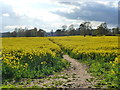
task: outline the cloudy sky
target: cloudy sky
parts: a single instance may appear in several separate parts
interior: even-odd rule
[[[78,27],[82,22],[87,21],[91,21],[92,23],[92,27],[94,28],[98,26],[101,22],[107,22],[109,27],[116,27],[118,23],[118,1],[120,0],[0,0],[0,29],[2,32],[13,31],[15,27],[20,27],[24,28],[25,27],[31,28],[38,27],[36,28],[41,28],[47,31],[51,31],[53,29],[54,31],[59,28],[61,28],[62,25],[66,25],[69,26],[70,24],[74,24],[75,27]]]

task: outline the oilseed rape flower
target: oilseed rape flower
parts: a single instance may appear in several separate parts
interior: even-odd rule
[[[117,79],[116,79],[118,74],[120,75],[119,69],[120,57],[118,51],[118,37],[116,36],[94,36],[96,37],[90,36],[85,36],[87,37],[81,36],[65,36],[63,37],[51,37],[52,40],[56,43],[61,46],[65,53],[66,53],[71,56],[71,57],[79,60],[80,61],[87,63],[90,67],[90,72],[94,73],[97,76],[99,76],[103,78],[104,80],[103,79],[102,84],[103,82],[107,83],[106,82],[110,83],[110,85],[114,87],[118,87]],[[117,86],[114,86],[115,85]]]
[[[117,64],[120,63],[120,56],[116,57],[114,62]]]
[[[87,63],[92,67],[93,65],[93,69],[91,69],[91,71],[96,72],[96,76],[98,71],[101,76],[106,76],[103,78],[109,78],[105,80],[109,80],[112,76],[119,73],[116,68],[120,62],[120,57],[118,51],[118,37],[116,36],[98,36],[94,37],[90,36],[82,37],[84,36],[65,36],[63,37],[24,37],[6,38],[2,38],[3,42],[2,44],[3,46],[0,50],[2,50],[2,59],[1,57],[3,64],[3,71],[5,75],[2,76],[4,76],[8,74],[6,71],[6,70],[13,71],[12,74],[14,72],[16,76],[26,77],[33,78],[37,76],[38,77],[45,74],[49,75],[52,72],[58,69],[57,65],[61,65],[61,68],[63,68],[67,66],[68,65],[66,61],[62,59],[62,54],[60,53],[64,52],[68,54],[73,58],[83,61]],[[110,77],[109,77],[105,74],[106,75],[101,75],[105,73],[109,74]],[[96,67],[97,65],[97,69]],[[27,72],[27,76],[26,74]]]
[[[45,75],[43,74],[44,72],[48,75],[49,74],[53,74],[51,73],[55,71],[51,69],[53,69],[57,70],[58,68],[57,69],[56,65],[60,65],[59,69],[63,68],[61,67],[66,67],[66,66],[68,63],[62,61],[62,57],[60,56],[60,52],[62,52],[60,47],[49,40],[49,38],[45,37],[18,37],[12,38],[12,37],[10,38],[2,38],[2,43],[3,47],[0,47],[0,48],[2,51],[1,55],[2,63],[3,78],[8,78],[5,76],[9,76],[16,78],[26,77],[30,78],[39,77],[42,75]],[[47,67],[49,70],[48,71],[47,73],[46,71]],[[51,67],[51,66],[55,68],[48,68]],[[43,68],[46,67],[45,69]],[[63,64],[60,64],[61,63]]]

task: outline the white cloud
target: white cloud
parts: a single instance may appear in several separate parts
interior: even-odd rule
[[[1,15],[7,17],[10,16],[8,13],[3,13],[5,14],[3,14]]]
[[[117,8],[118,6],[118,0],[114,0],[116,1],[95,1],[98,3],[105,5],[109,7],[113,7]]]
[[[104,22],[96,21],[91,21],[91,24],[93,28],[97,28],[97,26],[98,26],[102,23]]]
[[[14,7],[21,7],[30,6],[37,3],[51,3],[51,0],[2,0],[3,2],[9,5],[12,5]]]
[[[81,7],[75,5],[75,3],[80,3],[84,6],[86,2],[97,2],[105,5],[111,7],[117,7],[117,4],[118,0],[95,0],[97,1],[89,0],[56,0],[1,0],[4,4],[10,6],[11,8],[10,10],[8,6],[8,12],[6,8],[3,14],[1,14],[5,20],[3,24],[3,29],[7,31],[8,29],[12,30],[16,27],[23,26],[21,27],[25,27],[25,26],[29,28],[32,27],[32,28],[35,27],[42,28],[48,31],[50,31],[52,29],[56,30],[57,28],[61,28],[61,26],[65,24],[69,26],[71,24],[75,24],[79,25],[84,20],[78,20],[81,18],[75,19],[77,20],[68,19],[60,15],[58,15],[51,12],[57,11],[64,12],[65,12],[69,14],[74,13],[75,8],[76,9],[80,9]],[[100,22],[93,21],[94,26],[95,26]],[[69,3],[65,5],[66,4],[58,3],[60,2],[65,2]]]
[[[16,27],[20,28],[18,27],[24,27],[26,26],[15,25],[11,26],[13,25],[11,25],[5,26],[5,29],[15,29]]]
[[[23,30],[26,26],[28,29],[33,29],[34,27],[35,26],[31,26],[27,27],[26,25],[7,25],[9,26],[5,26],[4,29],[12,30],[12,31],[16,28],[23,28]]]

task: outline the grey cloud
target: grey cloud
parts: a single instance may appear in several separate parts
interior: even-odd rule
[[[59,3],[66,5],[70,4],[68,5],[73,5],[79,7],[80,7],[80,9],[78,8],[73,9],[74,12],[69,13],[60,11],[56,11],[52,13],[57,14],[61,16],[65,17],[69,19],[78,19],[92,21],[102,21],[102,22],[104,21],[110,24],[112,24],[116,25],[118,22],[118,12],[117,8],[112,7],[104,5],[99,3],[91,2],[87,2],[83,4],[82,4],[75,2],[71,3],[61,2]]]
[[[67,5],[74,5],[72,4],[76,2],[69,2],[61,1],[57,3]]]

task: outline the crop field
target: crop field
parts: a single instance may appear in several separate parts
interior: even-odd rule
[[[120,63],[120,55],[118,52],[119,47],[118,46],[118,37],[116,36],[98,36],[94,37],[90,36],[82,37],[84,36],[66,36],[64,37],[24,37],[6,38],[2,38],[2,48],[1,46],[2,54],[2,74],[3,84],[10,81],[11,80],[18,80],[24,78],[42,78],[47,77],[47,76],[63,70],[69,67],[70,63],[67,61],[63,59],[62,55],[67,54],[71,57],[77,59],[80,63],[84,63],[88,65],[90,67],[88,71],[94,76],[100,79],[99,86],[103,86],[106,85],[109,87],[118,88],[120,84],[119,81],[120,71],[119,73]]]
[[[72,36],[68,37],[63,37],[51,38],[52,41],[60,46],[61,46],[62,50],[66,53],[73,58],[77,59],[81,62],[85,63],[90,66],[90,68],[89,72],[93,74],[95,76],[100,79],[102,79],[100,83],[99,82],[99,86],[107,85],[109,87],[119,87],[120,83],[119,84],[120,71],[119,73],[120,63],[120,54],[118,52],[119,47],[118,46],[118,37],[110,36],[94,37],[90,36],[86,37],[78,36]]]
[[[66,62],[66,61],[62,59],[61,54],[60,55],[61,50],[59,46],[53,43],[46,38],[4,38],[3,40],[2,61],[2,73],[3,83],[6,80],[12,79],[29,78],[39,78],[43,77],[47,75],[49,75],[55,72],[57,72],[65,68],[70,64]]]

